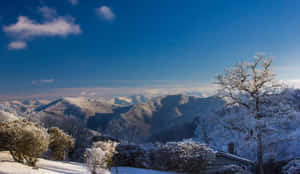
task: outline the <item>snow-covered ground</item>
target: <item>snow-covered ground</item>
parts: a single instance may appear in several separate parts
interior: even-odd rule
[[[164,172],[155,170],[143,169],[134,168],[128,167],[118,167],[118,173],[119,174],[178,174],[174,172]],[[113,174],[117,174],[117,172],[115,172],[116,169],[114,168],[111,170]]]
[[[31,167],[26,166],[19,163],[13,162],[8,152],[0,152],[0,174],[90,174],[90,173],[87,168],[83,163],[68,162],[50,161],[52,160],[39,159],[38,165],[39,169],[34,169]],[[169,172],[163,172],[151,170],[144,169],[140,169],[128,167],[118,167],[118,174],[175,174],[177,173]],[[116,174],[116,170],[114,167],[112,170],[112,174]]]

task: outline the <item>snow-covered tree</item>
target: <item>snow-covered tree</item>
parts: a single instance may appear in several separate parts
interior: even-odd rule
[[[286,161],[300,157],[300,130],[299,126],[300,122],[300,90],[294,89],[288,89],[286,88],[279,94],[269,96],[270,103],[262,105],[261,111],[264,116],[260,121],[263,121],[265,126],[262,129],[263,156],[264,164],[276,163],[280,164],[281,161]],[[230,152],[229,148],[229,144],[234,143],[234,151],[233,153],[245,158],[252,160],[256,160],[256,152],[257,148],[256,143],[256,137],[255,126],[257,121],[245,107],[239,106],[235,106],[233,107],[226,107],[218,112],[214,112],[206,116],[200,117],[199,120],[204,120],[204,123],[198,123],[195,132],[195,140],[205,143],[214,149],[221,151],[225,151]]]
[[[236,64],[235,66],[229,69],[226,69],[224,75],[217,75],[217,83],[220,87],[220,91],[219,94],[223,99],[227,101],[227,105],[232,106],[236,105],[245,107],[251,114],[256,120],[256,124],[255,128],[256,132],[257,148],[257,158],[260,174],[263,174],[263,160],[262,137],[262,131],[264,124],[261,123],[261,120],[265,115],[262,108],[269,103],[270,96],[278,92],[281,86],[277,83],[275,79],[275,75],[271,68],[272,63],[272,59],[267,57],[263,54],[254,56],[255,59],[253,63],[244,62]]]
[[[74,139],[69,135],[64,132],[60,129],[56,127],[53,127],[48,129],[48,133],[50,137],[49,148],[51,151],[51,158],[55,160],[65,160],[66,155],[66,151],[67,152],[74,147]]]
[[[38,160],[38,157],[42,157],[43,153],[47,151],[49,142],[49,136],[45,128],[43,128],[38,125],[28,121],[24,119],[25,120],[17,120],[10,122],[0,122],[0,149],[4,149],[9,151],[15,161],[31,166],[35,166]]]
[[[97,148],[93,147],[92,148],[88,148],[85,153],[86,157],[86,163],[89,169],[92,173],[93,174],[110,174],[110,172],[106,170],[107,163],[106,160],[105,153],[101,148]]]
[[[118,144],[118,143],[110,141],[105,142],[99,141],[100,142],[95,142],[91,148],[87,148],[85,153],[86,161],[88,167],[93,174],[110,174],[109,170],[112,165],[113,161],[113,157],[116,152],[116,147]]]

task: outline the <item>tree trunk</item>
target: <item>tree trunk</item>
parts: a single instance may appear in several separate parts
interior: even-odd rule
[[[262,141],[261,128],[260,126],[262,125],[258,125],[257,130],[257,160],[258,164],[259,174],[264,174],[263,165],[263,152]],[[256,113],[255,118],[256,118],[258,122],[259,121],[261,117],[260,112],[260,102],[259,97],[256,97]]]
[[[258,129],[257,134],[257,158],[258,166],[259,174],[264,174],[263,165],[263,157],[262,142],[262,138],[260,129]]]

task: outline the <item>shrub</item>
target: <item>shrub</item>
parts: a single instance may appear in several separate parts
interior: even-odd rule
[[[99,170],[105,169],[107,167],[106,156],[105,158],[105,153],[101,148],[97,148],[94,147],[86,149],[85,156],[86,154],[86,163],[89,169],[92,173],[93,174],[100,174],[100,172]]]
[[[209,148],[208,148],[203,144],[196,143],[192,141],[186,141],[182,142],[172,142],[164,144],[158,145],[157,149],[156,149],[151,153],[152,158],[154,158],[154,167],[158,168],[162,167],[161,170],[167,170],[179,172],[185,172],[193,174],[194,173],[200,173],[206,170],[206,169],[215,159],[215,153]]]
[[[50,155],[51,158],[55,160],[59,160],[61,161],[65,160],[66,156],[66,152],[71,149],[72,149],[74,145],[74,141],[72,137],[65,133],[60,129],[56,127],[53,127],[47,130],[50,136],[49,148],[51,152]]]
[[[51,151],[50,155],[52,159],[57,160],[65,160],[66,154],[66,152],[72,148],[73,148],[74,145],[74,141],[72,137],[65,133],[60,129],[56,127],[53,127],[47,130],[50,136],[49,148]]]
[[[120,144],[117,148],[118,154],[114,156],[114,166],[129,166],[133,167],[142,168],[152,169],[166,171],[172,171],[180,173],[184,173],[195,174],[203,173],[215,159],[215,152],[203,144],[191,141],[184,141],[182,142],[171,142],[164,144],[157,143],[155,144],[142,144],[138,145],[130,144]]]
[[[48,148],[49,137],[47,133],[46,129],[42,128],[35,124],[26,120],[18,120],[10,122],[0,122],[0,146],[4,149],[9,150],[14,160],[18,162],[26,164],[30,166],[36,166],[37,158],[41,156]]]
[[[104,142],[98,141],[93,144],[92,148],[90,148],[86,149],[85,155],[86,157],[86,162],[88,167],[93,174],[100,174],[109,173],[109,171],[103,169],[110,169],[113,163],[113,157],[116,152],[116,150],[115,150],[118,143],[110,141]]]

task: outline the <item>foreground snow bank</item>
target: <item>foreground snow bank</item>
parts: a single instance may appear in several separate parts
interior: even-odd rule
[[[81,163],[65,162],[52,161],[43,159],[39,159],[37,165],[40,169],[34,169],[31,167],[18,163],[14,162],[8,152],[0,152],[0,174],[89,174],[89,172],[85,165]]]
[[[118,173],[116,172],[116,168],[112,168],[111,170],[113,174],[177,174],[179,173],[169,172],[165,172],[154,170],[147,169],[143,169],[128,167],[118,167],[117,169]]]
[[[34,169],[31,167],[26,166],[19,163],[14,162],[11,158],[8,152],[0,152],[0,174],[90,174],[90,173],[85,164],[81,163],[70,162],[66,162],[52,161],[43,159],[39,159],[39,161],[37,165],[40,169]],[[134,168],[128,167],[118,167],[118,174],[175,174],[177,173],[167,172],[162,172],[153,170],[141,169]],[[116,174],[116,168],[112,168],[112,174]]]

